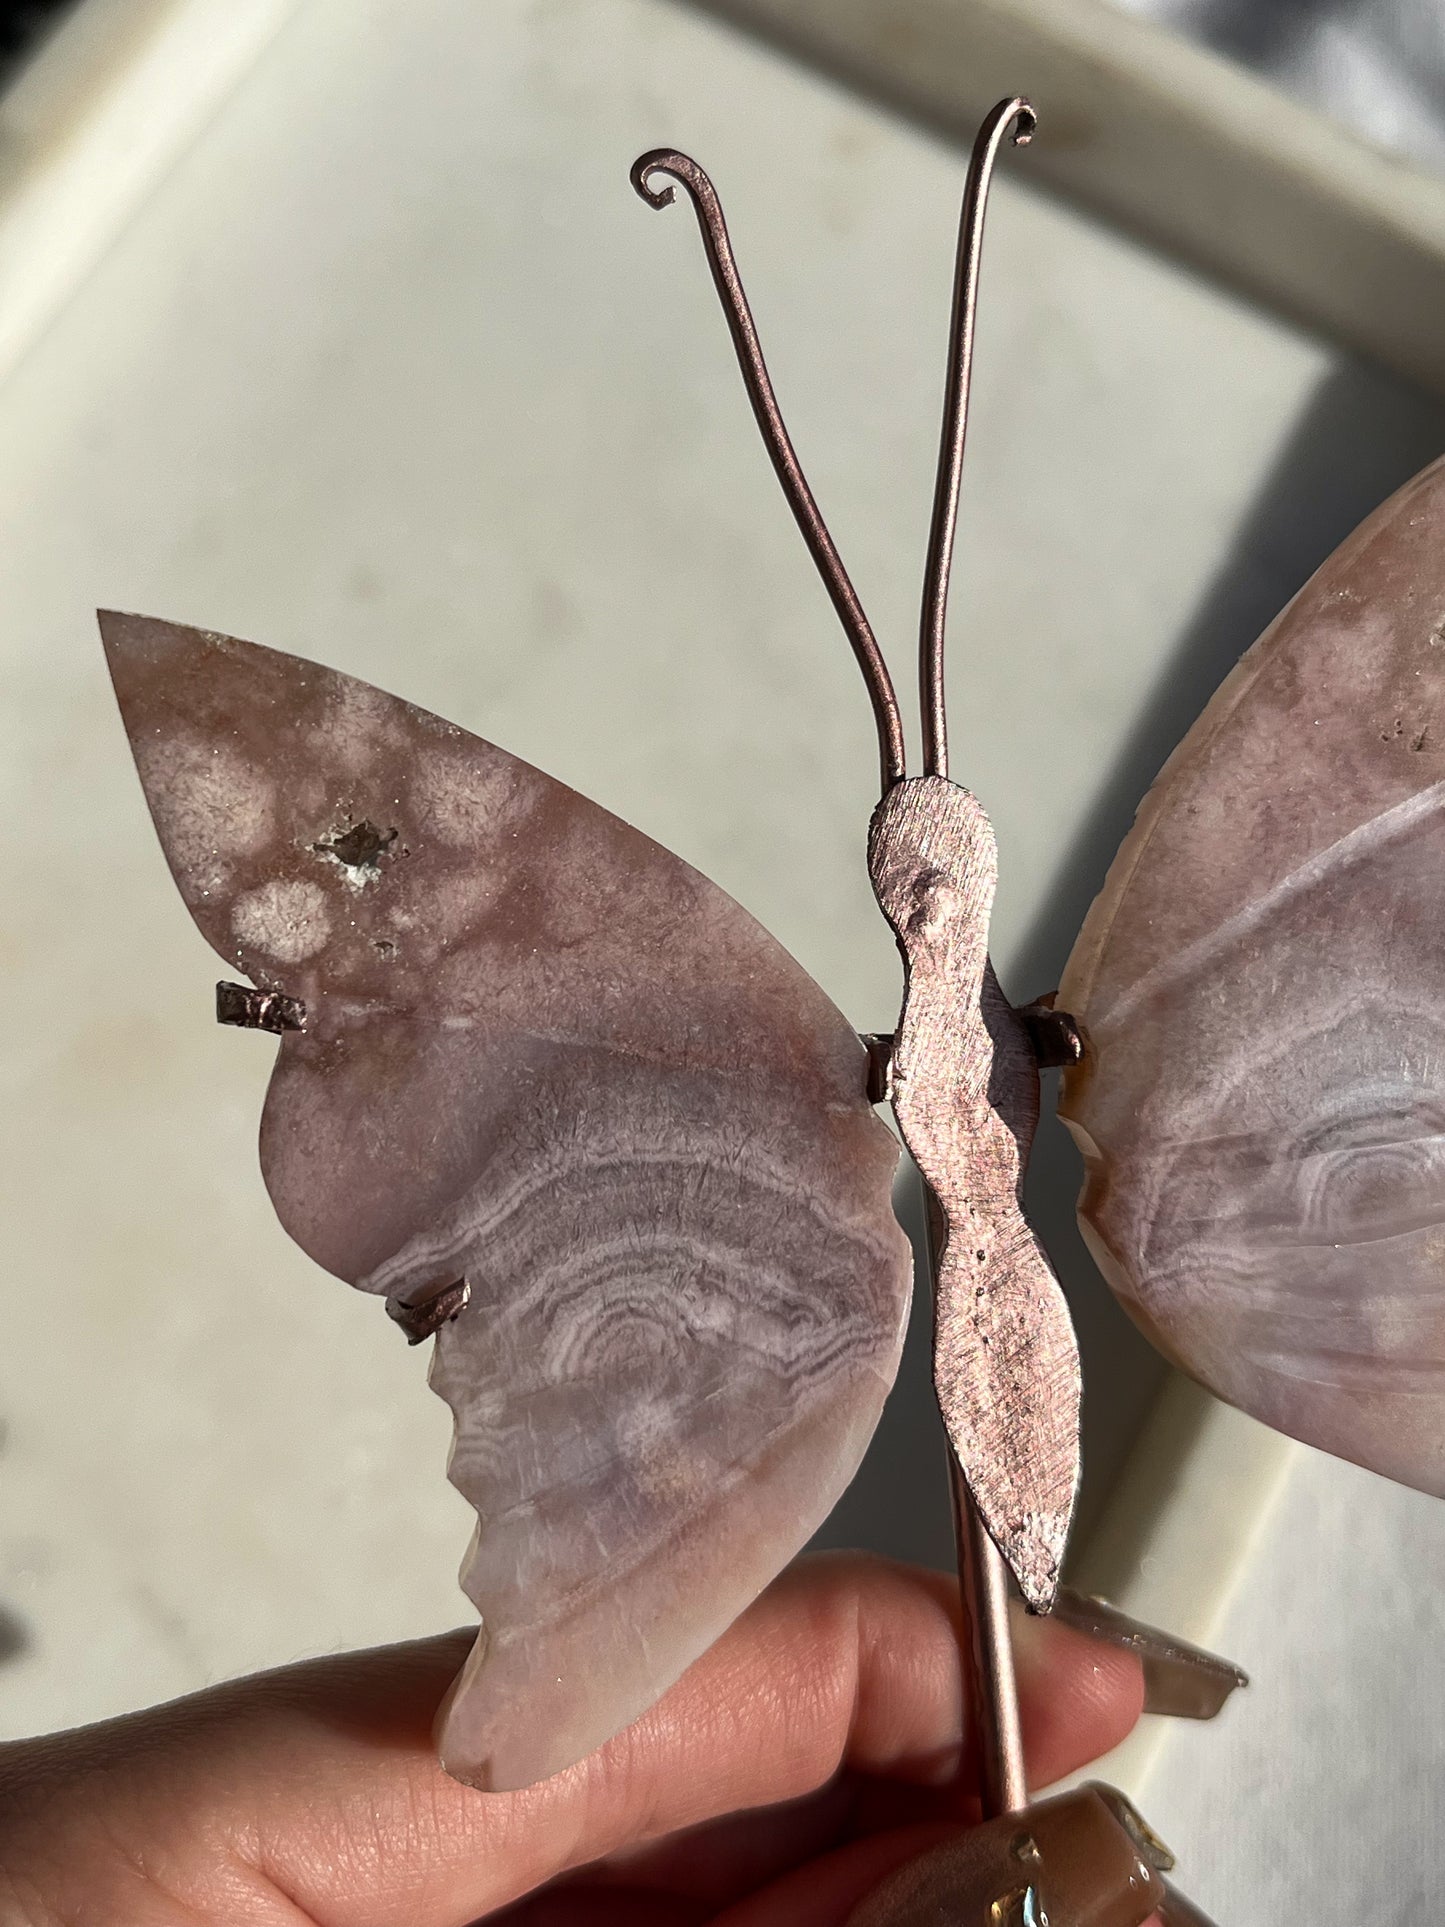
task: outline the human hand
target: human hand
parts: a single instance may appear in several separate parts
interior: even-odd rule
[[[470,1644],[471,1632],[293,1666],[84,1730],[0,1746],[0,1925],[13,1927],[460,1927],[484,1917],[495,1927],[838,1927],[860,1899],[904,1860],[943,1839],[971,1815],[957,1787],[973,1738],[964,1720],[954,1582],[856,1554],[807,1557],[788,1570],[648,1714],[576,1768],[525,1792],[481,1795],[446,1778],[432,1752],[431,1720]],[[1030,1784],[1042,1786],[1114,1745],[1134,1723],[1143,1697],[1138,1661],[1048,1620],[1020,1620],[1015,1633]]]

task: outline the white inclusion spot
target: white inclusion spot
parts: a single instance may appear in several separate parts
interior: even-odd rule
[[[543,792],[534,773],[480,744],[461,756],[434,751],[419,758],[413,771],[413,798],[422,813],[427,830],[446,845],[471,850],[513,830]]]
[[[160,737],[155,742],[136,744],[137,762],[172,864],[202,887],[222,888],[233,859],[257,852],[273,832],[274,790],[270,777],[229,745]]]
[[[331,931],[324,892],[317,884],[305,881],[273,879],[240,897],[234,907],[231,926],[241,946],[256,949],[281,963],[298,963],[322,949]]]
[[[317,764],[360,774],[388,755],[407,748],[406,708],[389,695],[366,684],[339,677],[332,681],[319,722],[308,734],[308,747]]]
[[[676,1431],[676,1417],[672,1404],[664,1395],[639,1396],[631,1400],[626,1411],[619,1414],[616,1424],[616,1438],[624,1456],[645,1462],[662,1441]]]

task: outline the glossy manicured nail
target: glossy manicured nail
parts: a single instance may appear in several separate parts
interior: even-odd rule
[[[1145,1687],[1144,1711],[1200,1720],[1214,1718],[1235,1690],[1248,1684],[1248,1676],[1237,1665],[1158,1629],[1134,1620],[1106,1602],[1060,1586],[1051,1616],[1085,1635],[1136,1653],[1142,1663]]]
[[[968,1927],[1140,1927],[1165,1904],[1166,1889],[1160,1873],[1173,1860],[1126,1800],[1111,1789],[1090,1785],[972,1829],[902,1867],[860,1904],[847,1927]]]

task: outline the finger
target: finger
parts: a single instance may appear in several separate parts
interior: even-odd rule
[[[905,1863],[941,1843],[957,1826],[906,1827],[879,1833],[848,1844],[810,1864],[795,1869],[715,1916],[707,1927],[844,1927],[860,1901]]]
[[[591,1886],[619,1880],[633,1887],[643,1884],[709,1903],[713,1909],[775,1877],[782,1870],[821,1854],[853,1835],[868,1778],[845,1770],[833,1776],[817,1791],[800,1798],[756,1807],[695,1826],[639,1847],[630,1847],[592,1863],[572,1879]],[[929,1789],[911,1789],[916,1798],[939,1798]]]
[[[618,1876],[634,1882],[645,1877],[675,1890],[703,1896],[718,1906],[837,1846],[863,1836],[931,1822],[976,1821],[980,1816],[972,1759],[951,1751],[943,1761],[896,1763],[884,1772],[845,1769],[815,1793],[791,1802],[733,1815],[610,1858]],[[1017,1609],[1013,1630],[1020,1680],[1025,1747],[1035,1791],[1095,1757],[1133,1724],[1132,1684],[1107,1663],[1111,1652],[1057,1624]],[[915,1575],[934,1583],[956,1629],[956,1583],[936,1575]],[[604,1875],[595,1865],[586,1874],[590,1883]]]
[[[548,1888],[549,1905],[574,1910],[567,1927],[593,1927],[593,1920],[612,1920],[612,1893],[664,1892],[681,1907],[703,1907],[709,1923],[717,1909],[773,1881],[790,1868],[808,1866],[849,1841],[878,1832],[933,1824],[946,1835],[957,1832],[961,1810],[975,1818],[978,1800],[953,1785],[935,1788],[841,1772],[812,1796],[725,1817],[645,1847],[624,1850],[559,1879]],[[534,1916],[524,1904],[488,1919],[488,1927],[530,1927],[547,1912]]]
[[[937,1786],[957,1768],[963,1743],[957,1634],[949,1580],[856,1555],[807,1559],[781,1578],[654,1709],[597,1754],[544,1785],[514,1794],[479,1795],[442,1775],[431,1745],[432,1718],[466,1648],[457,1636],[354,1657],[309,1663],[94,1730],[7,1751],[31,1849],[111,1807],[111,1829],[141,1838],[168,1887],[204,1916],[218,1865],[231,1885],[230,1919],[244,1918],[233,1896],[252,1881],[257,1896],[280,1895],[321,1927],[453,1927],[513,1901],[567,1869],[733,1813],[802,1797],[824,1786],[842,1768]],[[1025,1626],[1018,1645],[1025,1734],[1036,1782],[1042,1783],[1115,1743],[1134,1721],[1142,1690],[1136,1662],[1043,1621]],[[51,1874],[63,1899],[68,1861],[53,1852]],[[696,1881],[717,1884],[700,1851]]]
[[[488,1917],[482,1927],[713,1927],[714,1911],[697,1901],[682,1900],[645,1889],[621,1888],[580,1892],[570,1886],[552,1887]]]

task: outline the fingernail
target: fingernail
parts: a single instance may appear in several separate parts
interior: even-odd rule
[[[968,1831],[898,1870],[851,1915],[847,1927],[935,1927],[943,1920],[973,1927],[1132,1927],[1140,1927],[1165,1904],[1166,1892],[1158,1859],[1168,1853],[1129,1804],[1113,1791],[1093,1784]]]
[[[1217,1715],[1233,1691],[1249,1684],[1247,1674],[1234,1664],[1163,1631],[1136,1621],[1103,1600],[1059,1587],[1051,1616],[1084,1635],[1135,1653],[1142,1662],[1145,1688],[1144,1711],[1206,1721]]]
[[[1162,1874],[1172,1871],[1176,1863],[1175,1856],[1125,1795],[1103,1782],[1093,1782],[1088,1785],[1105,1803],[1143,1856],[1155,1870]]]

